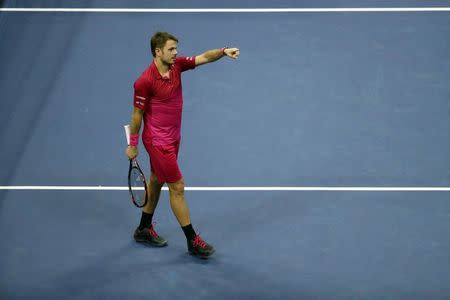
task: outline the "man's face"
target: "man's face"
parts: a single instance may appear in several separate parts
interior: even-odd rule
[[[160,58],[162,62],[168,65],[175,63],[175,61],[177,53],[177,42],[173,40],[168,40],[163,48],[161,49],[158,48],[156,52],[158,58],[159,57]]]

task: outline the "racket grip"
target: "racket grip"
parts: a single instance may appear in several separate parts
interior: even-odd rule
[[[126,135],[127,145],[130,145],[130,125],[126,124],[128,125],[124,125],[125,135]]]

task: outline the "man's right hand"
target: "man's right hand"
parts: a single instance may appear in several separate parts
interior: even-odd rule
[[[137,157],[138,153],[138,150],[136,146],[128,146],[126,150],[126,155],[127,155],[129,159],[133,159]]]

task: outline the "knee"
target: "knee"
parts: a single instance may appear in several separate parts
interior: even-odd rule
[[[168,184],[170,193],[177,196],[183,196],[184,194],[184,181],[181,179],[180,181],[173,183]]]

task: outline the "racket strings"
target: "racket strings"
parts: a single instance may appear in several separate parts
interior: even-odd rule
[[[134,168],[131,170],[130,179],[130,183],[131,191],[136,202],[141,203],[141,204],[145,202],[145,192],[146,194],[145,187],[145,177],[138,169]]]

